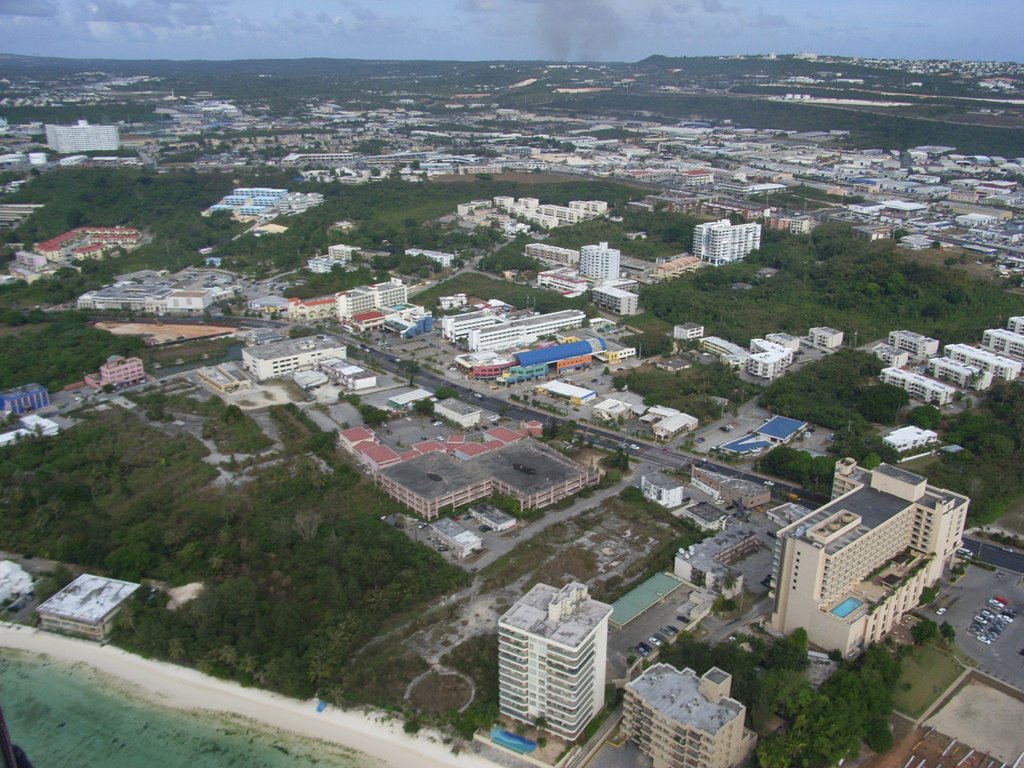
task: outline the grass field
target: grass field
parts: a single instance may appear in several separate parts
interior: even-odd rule
[[[912,718],[920,717],[958,677],[963,670],[951,651],[930,643],[926,645],[914,648],[913,653],[904,659],[901,678],[894,695],[895,709]]]

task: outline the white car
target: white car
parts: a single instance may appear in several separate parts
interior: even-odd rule
[[[936,610],[936,614],[941,616],[945,614],[947,610],[947,608],[945,607],[941,607]]]

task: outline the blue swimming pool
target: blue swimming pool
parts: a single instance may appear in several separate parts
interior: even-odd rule
[[[853,597],[849,597],[832,609],[831,613],[840,618],[845,618],[858,608],[863,605],[863,601]]]
[[[538,744],[534,741],[495,726],[490,733],[492,741],[511,750],[521,753],[529,753],[535,751]]]

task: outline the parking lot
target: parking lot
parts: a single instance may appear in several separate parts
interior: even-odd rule
[[[992,572],[978,568],[970,568],[957,584],[943,589],[939,597],[926,613],[937,622],[949,621],[956,631],[957,642],[967,655],[977,661],[979,669],[1017,688],[1024,688],[1024,656],[1019,655],[1024,648],[1024,616],[1018,616],[1014,622],[1006,622],[999,632],[994,631],[1000,622],[996,621],[996,615],[1002,613],[1003,609],[989,603],[990,599],[997,597],[1005,599],[1010,612],[1017,613],[1024,604],[1024,584],[1017,574],[1001,571]],[[975,617],[986,619],[984,623],[976,621]],[[991,642],[977,639],[979,635]],[[991,616],[982,615],[982,611],[988,612]]]

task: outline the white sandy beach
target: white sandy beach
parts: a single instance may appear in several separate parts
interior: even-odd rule
[[[0,648],[9,648],[47,656],[60,662],[85,664],[136,689],[140,697],[174,709],[193,711],[207,710],[239,717],[262,725],[355,750],[378,760],[390,768],[495,768],[495,764],[477,755],[452,753],[450,749],[437,741],[405,735],[399,722],[384,721],[356,711],[343,711],[331,706],[318,714],[315,701],[301,701],[207,676],[197,671],[167,663],[148,660],[117,648],[42,632],[28,627],[0,622]]]

